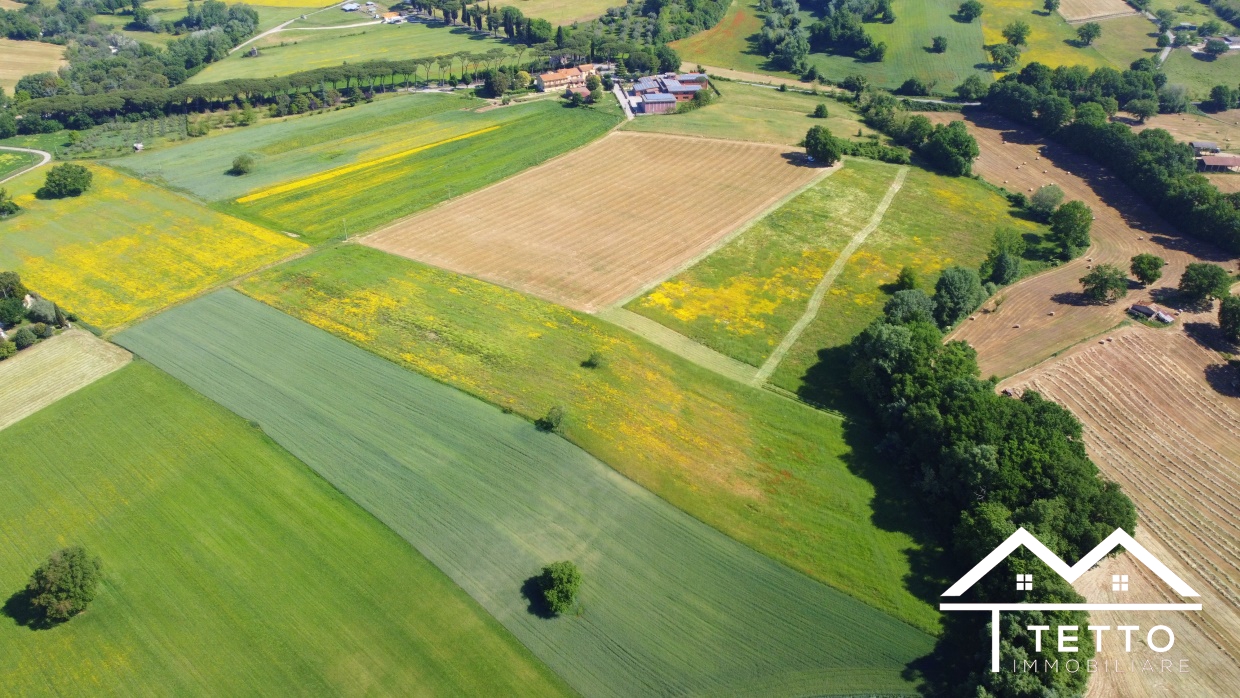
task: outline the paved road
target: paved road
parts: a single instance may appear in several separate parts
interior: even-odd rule
[[[52,155],[45,151],[33,149],[5,146],[0,146],[0,150],[31,153],[43,156],[42,160],[35,164],[22,170],[15,172],[0,180],[0,185],[23,174],[46,164],[52,160]]]

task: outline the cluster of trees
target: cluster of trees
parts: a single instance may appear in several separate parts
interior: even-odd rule
[[[433,18],[438,11],[445,24],[471,26],[479,31],[486,30],[497,36],[502,31],[507,38],[530,45],[553,41],[556,29],[545,19],[527,17],[515,6],[492,7],[489,2],[485,8],[480,4],[469,5],[458,0],[407,0],[403,4],[411,9],[423,12]]]
[[[1084,451],[1081,425],[1067,410],[1029,390],[1018,399],[997,395],[994,380],[980,380],[975,351],[964,342],[945,342],[936,321],[959,313],[940,310],[957,295],[947,296],[947,288],[961,287],[960,296],[977,293],[969,270],[946,270],[933,299],[918,290],[898,291],[886,305],[885,314],[852,341],[850,380],[856,394],[865,401],[884,436],[878,447],[880,457],[902,469],[918,496],[936,504],[922,509],[930,520],[924,534],[935,539],[924,544],[946,550],[944,576],[959,577],[1021,525],[1065,559],[1077,560],[1118,527],[1132,533],[1136,522],[1135,508],[1115,483],[1104,481]],[[984,614],[951,614],[936,649],[936,669],[929,678],[942,695],[1075,695],[1085,688],[1086,672],[990,673]],[[1038,583],[1018,600],[1036,603],[1083,603],[1075,591],[1030,554],[1018,551],[969,591],[970,600],[1011,601],[1014,574],[1037,572]],[[1086,613],[1073,611],[1023,613],[1005,620],[1000,649],[1003,661],[1071,658],[1083,662],[1094,653],[1092,638],[1082,636],[1077,653],[1059,656],[1053,642],[1034,650],[1034,638],[1021,630],[1029,625],[1087,625]]]
[[[863,23],[867,21],[895,21],[889,0],[827,0],[822,6],[823,18],[810,26],[810,44],[814,50],[854,56],[862,60],[883,61],[888,50],[885,42],[875,41],[866,33]]]
[[[765,11],[764,25],[758,39],[758,47],[760,52],[767,56],[776,67],[790,72],[803,73],[808,69],[807,58],[810,52],[809,31],[802,24],[799,5],[796,0],[761,0],[759,8]]]
[[[15,272],[0,272],[0,327],[8,329],[17,328],[6,341],[0,341],[0,360],[4,360],[44,339],[53,337],[56,327],[67,328],[71,319],[57,305],[45,299],[36,297],[30,307],[26,309],[24,301],[27,295],[32,295]]]
[[[1092,211],[1084,202],[1074,201],[1063,203],[1064,193],[1057,185],[1051,184],[1040,187],[1034,195],[1026,200],[1022,193],[1008,197],[1017,205],[1023,206],[1030,215],[1041,222],[1049,224],[1051,231],[1051,239],[1059,246],[1062,257],[1067,260],[1077,256],[1090,245],[1090,232],[1094,216]]]
[[[1240,85],[1234,88],[1228,85],[1216,85],[1211,90],[1209,99],[1202,105],[1215,111],[1222,111],[1235,108],[1240,105]]]
[[[1193,150],[1163,129],[1148,129],[1136,134],[1128,125],[1109,121],[1122,103],[1128,108],[1139,108],[1142,100],[1160,99],[1165,111],[1180,110],[1179,91],[1168,91],[1164,76],[1153,62],[1142,58],[1124,72],[1104,67],[1091,72],[1080,66],[1052,68],[1034,62],[1018,72],[1005,76],[990,87],[983,101],[988,109],[1033,126],[1108,167],[1168,220],[1174,222],[1187,234],[1199,237],[1232,251],[1240,251],[1240,194],[1223,194],[1203,176],[1197,173]]]
[[[656,46],[687,37],[713,27],[721,20],[730,4],[729,0],[633,0],[621,6],[609,8],[598,21],[599,30],[610,40],[622,43],[633,43],[649,46]]]
[[[957,176],[971,176],[973,162],[981,153],[975,139],[968,132],[962,121],[933,125],[925,116],[908,114],[900,109],[900,103],[891,94],[878,90],[865,88],[855,99],[859,110],[866,122],[878,130],[888,134],[898,143],[917,153],[931,165],[950,175]]]

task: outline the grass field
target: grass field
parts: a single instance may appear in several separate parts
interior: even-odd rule
[[[176,34],[124,29],[132,22],[132,14],[98,14],[92,17],[92,21],[103,26],[112,28],[115,32],[139,42],[161,46],[166,46],[170,41],[179,38]],[[254,5],[250,6],[259,14],[258,31],[264,31],[303,13],[314,12],[317,8],[300,6],[306,4],[307,0],[303,0],[298,6],[279,7],[268,5]],[[156,12],[157,16],[164,21],[173,22],[185,17],[187,0],[156,0],[152,2],[144,2],[143,6]]]
[[[38,162],[40,157],[32,153],[8,151],[0,150],[0,181],[13,174]]]
[[[988,45],[1006,42],[1001,32],[1010,22],[1024,21],[1032,27],[1026,46],[1023,45],[1020,60],[1014,71],[1032,62],[1040,62],[1052,68],[1063,65],[1083,65],[1092,69],[1111,64],[1095,47],[1077,48],[1076,26],[1071,25],[1057,12],[1047,14],[1039,0],[992,0],[984,3],[985,9],[981,18],[984,42]],[[1107,22],[1103,24],[1104,36],[1107,32]],[[1153,47],[1153,38],[1145,42]],[[1127,62],[1120,67],[1127,68]]]
[[[803,312],[810,293],[857,231],[863,228],[895,177],[897,168],[864,160],[849,159],[844,167],[746,229],[725,247],[630,303],[627,307],[720,352],[759,367]]]
[[[59,546],[82,544],[103,559],[104,581],[98,597],[85,614],[51,630],[32,630],[0,616],[0,682],[15,695],[242,695],[287,694],[291,685],[303,694],[563,695],[568,689],[474,601],[397,536],[244,421],[144,362],[136,362],[0,432],[5,467],[0,473],[0,592],[6,600],[23,586],[34,567]]]
[[[419,23],[395,24],[325,30],[280,31],[254,43],[261,49],[258,57],[248,57],[245,50],[235,52],[227,58],[212,64],[192,78],[190,82],[214,82],[228,79],[270,77],[323,67],[374,60],[401,60],[451,54],[463,51],[479,53],[506,46],[498,40],[460,28],[453,29]],[[358,22],[367,19],[352,12]]]
[[[1,430],[127,364],[131,358],[127,352],[84,331],[75,329],[64,332],[55,337],[37,344],[0,363],[0,428]]]
[[[303,245],[277,233],[209,209],[190,200],[105,167],[89,165],[94,175],[92,188],[80,197],[55,200],[37,200],[33,193],[44,181],[44,172],[38,169],[6,184],[23,210],[21,215],[0,224],[0,268],[17,271],[29,286],[95,325],[110,328],[128,323],[147,313],[183,299],[226,280],[299,251]]]
[[[1156,47],[1157,27],[1142,15],[1134,15],[1100,21],[1103,31],[1102,36],[1093,43],[1093,48],[1118,70],[1127,69],[1133,61],[1147,57],[1156,59],[1160,50]]]
[[[620,303],[689,263],[746,222],[822,174],[824,170],[788,160],[801,155],[788,147],[730,141],[713,141],[658,134],[612,133],[587,147],[488,188],[380,230],[364,239],[366,245],[519,290],[590,313]],[[625,186],[606,186],[621,181]]]
[[[466,590],[574,687],[585,694],[626,696],[649,692],[778,695],[912,691],[900,674],[906,663],[928,650],[930,637],[860,602],[778,564],[697,521],[619,475],[572,444],[456,390],[394,364],[233,291],[222,291],[169,311],[120,335],[120,342],[246,418],[258,421],[268,434],[410,542]],[[521,591],[543,564],[570,558],[582,568],[581,611],[553,622],[532,612]]]
[[[555,24],[570,24],[576,21],[583,21],[595,18],[604,14],[609,7],[617,6],[615,0],[514,0],[511,4],[521,10],[525,16],[545,19]]]
[[[954,264],[977,268],[989,251],[995,230],[1006,227],[1020,231],[1035,249],[1046,228],[1014,215],[1006,199],[976,180],[942,176],[914,167],[879,226],[854,255],[830,289],[816,317],[773,374],[772,383],[789,390],[832,391],[838,384],[824,378],[824,373],[839,373],[840,366],[825,364],[806,380],[808,371],[820,362],[820,351],[840,348],[878,316],[891,293],[887,285],[893,283],[903,265],[917,270],[920,288],[931,294],[941,269]],[[817,394],[818,400],[833,401],[841,395]]]
[[[1203,60],[1198,58],[1187,49],[1174,49],[1169,55],[1163,66],[1169,84],[1181,84],[1188,88],[1190,96],[1195,99],[1207,98],[1212,87],[1220,84],[1231,85],[1234,89],[1234,83],[1240,83],[1240,52],[1232,51],[1225,55],[1213,60]]]
[[[762,391],[747,389],[653,347],[609,323],[513,292],[358,246],[345,246],[325,251],[255,277],[242,290],[396,362],[532,419],[543,417],[551,405],[563,405],[568,415],[563,428],[568,438],[671,503],[754,548],[925,630],[937,630],[937,613],[906,590],[901,581],[909,572],[906,552],[915,546],[906,535],[876,528],[871,519],[875,486],[855,473],[882,469],[867,462],[868,444],[853,452],[840,420]],[[579,364],[596,351],[606,366],[590,371]]]
[[[851,57],[814,53],[809,60],[828,78],[838,81],[849,75],[861,74],[880,87],[895,88],[912,75],[938,82],[937,90],[946,92],[989,60],[982,49],[982,31],[979,23],[963,24],[950,18],[960,3],[953,0],[892,0],[897,19],[893,24],[872,23],[866,25],[866,31],[877,41],[885,41],[889,46],[886,60],[876,63],[856,60]],[[734,0],[727,14],[716,27],[673,44],[685,61],[724,68],[789,75],[772,69],[765,56],[758,53],[751,39],[761,31],[762,19],[753,0]],[[946,36],[949,46],[947,53],[937,55],[927,50],[934,36]],[[814,20],[806,13],[807,22]]]
[[[623,128],[629,130],[795,145],[803,140],[808,129],[815,125],[824,125],[836,136],[858,141],[858,132],[867,135],[874,132],[862,124],[858,115],[849,105],[819,96],[730,82],[715,81],[714,85],[723,95],[716,103],[685,114],[638,118],[625,124]],[[810,116],[816,105],[826,103],[830,116],[826,119],[815,119]]]
[[[65,47],[37,41],[18,41],[0,38],[0,87],[11,96],[17,83],[21,77],[30,74],[55,70],[65,63],[64,59]]]

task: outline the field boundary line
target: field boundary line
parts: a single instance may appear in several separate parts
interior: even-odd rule
[[[610,306],[612,308],[620,308],[644,295],[668,280],[685,271],[713,254],[793,199],[843,168],[842,160],[807,182],[760,211],[734,230],[713,243],[660,278],[648,283],[638,290]],[[748,144],[748,141],[728,141]],[[693,136],[687,136],[687,138],[700,139]],[[706,140],[722,140],[714,139],[700,138]]]
[[[873,231],[881,224],[886,212],[903,185],[910,168],[904,165],[899,170],[883,199],[876,208],[866,226],[856,233],[815,288],[805,311],[780,343],[755,374],[753,385],[760,386],[768,380],[784,357],[817,315],[827,292],[852,256]]]
[[[652,343],[701,367],[745,385],[750,384],[757,369],[708,347],[655,321],[620,307],[610,307],[599,312],[596,317],[628,330]]]
[[[0,185],[45,165],[52,160],[52,156],[50,152],[35,149],[7,146],[0,146],[0,150],[4,150],[14,152],[20,152],[36,154],[42,157],[41,161],[11,174],[0,180]]]

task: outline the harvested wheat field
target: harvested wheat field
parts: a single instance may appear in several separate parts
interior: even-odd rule
[[[1240,192],[1240,173],[1219,173],[1215,174],[1209,174],[1205,176],[1221,191],[1227,193],[1233,193]]]
[[[55,70],[65,63],[64,59],[65,47],[36,41],[18,41],[0,38],[0,87],[10,94],[21,77],[30,74]]]
[[[1240,153],[1240,108],[1226,111],[1211,113],[1192,114],[1188,113],[1155,115],[1142,124],[1137,124],[1134,119],[1129,123],[1136,132],[1150,128],[1160,128],[1168,131],[1176,140],[1184,142],[1195,141],[1207,141],[1216,143],[1221,150]]]
[[[55,337],[39,343],[0,363],[0,429],[7,427],[127,364],[130,359],[130,353],[81,330],[69,330]]]
[[[1113,646],[1098,659],[1189,659],[1190,672],[1182,675],[1096,674],[1090,696],[1191,695],[1228,695],[1240,681],[1240,503],[1240,476],[1235,467],[1240,461],[1240,369],[1224,363],[1218,349],[1228,349],[1214,337],[1211,312],[1187,318],[1187,326],[1154,330],[1136,325],[1105,335],[1058,359],[1011,379],[1004,385],[1017,389],[1032,388],[1066,406],[1083,422],[1086,449],[1108,478],[1116,480],[1139,508],[1139,541],[1201,594],[1202,611],[1198,613],[1165,613],[1157,621],[1171,626],[1176,635],[1175,648],[1165,655],[1151,655],[1143,645],[1127,657],[1120,646]],[[1133,595],[1126,602],[1179,602],[1172,592],[1155,584],[1153,577],[1123,555],[1101,565],[1117,574],[1130,574]],[[1155,624],[1150,613],[1115,612],[1095,614],[1094,624]],[[1092,602],[1107,602],[1080,588]]]
[[[965,117],[970,131],[979,143],[981,154],[973,169],[990,183],[1028,194],[1045,184],[1057,184],[1065,193],[1065,200],[1082,200],[1093,210],[1092,245],[1081,257],[1001,291],[953,332],[950,338],[968,341],[978,352],[983,376],[1009,376],[1121,323],[1126,306],[1148,300],[1161,289],[1175,287],[1186,264],[1196,261],[1220,263],[1234,269],[1234,259],[1206,244],[1183,237],[1159,217],[1125,185],[1099,165],[994,114],[974,113]],[[1157,255],[1169,262],[1160,281],[1148,288],[1141,289],[1114,305],[1087,304],[1081,293],[1080,279],[1094,264],[1109,263],[1128,269],[1131,257],[1143,251]],[[927,115],[939,122],[954,120],[951,114]]]
[[[625,300],[679,270],[743,224],[828,170],[803,165],[801,152],[790,147],[665,135],[618,132],[575,152],[480,191],[392,225],[365,238],[362,242],[378,249],[517,289],[579,310],[593,312]]]
[[[1060,5],[1058,11],[1065,20],[1072,23],[1137,14],[1137,10],[1123,0],[1063,0]]]

